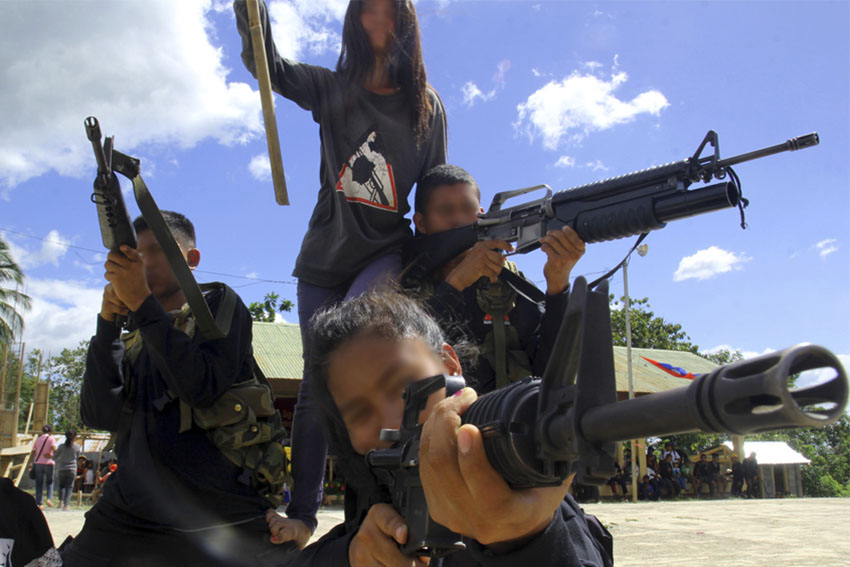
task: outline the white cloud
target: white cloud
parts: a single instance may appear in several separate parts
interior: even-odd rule
[[[796,383],[796,387],[805,387],[829,381],[837,375],[836,370],[832,368],[818,368],[802,372]],[[850,368],[850,354],[835,354],[846,373]]]
[[[574,167],[576,162],[572,156],[564,155],[559,158],[555,164],[558,167]]]
[[[274,323],[291,324],[292,322],[287,320],[283,314],[279,312],[275,312],[275,316]]]
[[[469,81],[462,86],[463,99],[463,103],[471,108],[478,100],[485,102],[491,100],[496,94],[495,89],[485,93],[472,81]]]
[[[538,135],[542,138],[544,147],[555,150],[565,138],[578,143],[590,133],[633,121],[640,114],[657,115],[670,104],[659,90],[650,90],[639,94],[629,101],[620,100],[614,93],[629,80],[626,72],[613,72],[608,81],[595,73],[595,63],[584,64],[590,70],[586,73],[574,72],[561,81],[551,81],[530,95],[526,101],[517,106],[518,117],[514,125],[517,130],[526,133],[533,141]]]
[[[683,258],[673,276],[673,281],[682,281],[688,279],[694,279],[703,280],[712,278],[719,274],[742,269],[742,265],[750,259],[743,254],[739,255],[719,248],[714,245],[707,249],[701,250],[690,256]]]
[[[343,20],[348,4],[348,0],[294,0],[290,2],[275,2],[270,5],[269,12],[272,24],[272,32],[278,50],[281,56],[299,60],[306,54],[318,55],[327,52],[340,52],[341,37],[338,32],[341,28],[340,24]]]
[[[837,240],[833,238],[829,238],[821,241],[816,244],[816,247],[821,258],[824,258],[830,254],[839,250],[836,244]]]
[[[116,134],[116,148],[134,153],[142,143],[172,144],[186,149],[209,137],[223,144],[241,143],[261,133],[259,95],[247,84],[227,81],[228,70],[222,66],[222,50],[212,42],[211,0],[178,1],[153,0],[146,2],[88,2],[84,10],[74,2],[0,2],[0,187],[9,188],[52,169],[62,175],[80,176],[94,167],[90,147],[83,130],[83,119],[90,114],[99,118],[104,136]]]
[[[23,337],[28,349],[39,348],[47,353],[58,354],[62,349],[75,347],[81,340],[89,339],[94,333],[97,315],[100,311],[103,289],[80,281],[45,279],[27,279],[27,293],[32,297],[32,308],[25,316],[25,328]]]
[[[505,59],[498,63],[497,69],[492,78],[492,80],[495,86],[490,90],[485,93],[474,81],[467,81],[462,88],[463,102],[466,106],[471,107],[479,101],[484,102],[490,101],[496,96],[497,92],[505,87],[505,78],[507,73],[511,67],[511,60]]]
[[[70,240],[60,235],[56,229],[50,231],[42,241],[40,250],[31,251],[18,245],[6,235],[4,239],[8,243],[10,250],[12,256],[22,269],[26,270],[47,264],[58,266],[58,260],[67,253]]]
[[[268,155],[264,153],[253,157],[250,161],[248,168],[252,176],[259,181],[270,181],[272,177],[271,176],[270,161]]]
[[[769,346],[760,352],[740,349],[727,344],[723,344],[711,348],[702,350],[700,354],[713,354],[725,350],[732,352],[740,351],[744,359],[748,359],[777,351]]]
[[[597,159],[597,160],[590,162],[585,163],[585,167],[591,168],[594,171],[607,171],[608,167],[604,165],[601,160]]]

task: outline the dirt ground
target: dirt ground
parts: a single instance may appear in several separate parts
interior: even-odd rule
[[[850,564],[850,499],[811,499],[727,500],[638,503],[604,503],[583,505],[586,511],[596,515],[614,535],[615,563],[618,567],[660,567],[689,565],[735,567],[763,566],[776,567],[831,567]],[[70,534],[77,534],[83,523],[83,508],[65,512],[46,508],[45,513],[57,546]],[[320,510],[319,527],[313,538],[319,537],[342,520],[343,512],[339,507]]]

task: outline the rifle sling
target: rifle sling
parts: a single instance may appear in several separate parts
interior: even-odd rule
[[[507,350],[505,324],[505,319],[506,313],[503,309],[495,310],[491,313],[494,344],[494,349],[496,380],[497,389],[501,389],[508,384],[507,367]]]
[[[225,293],[223,303],[214,318],[200,288],[190,270],[179,247],[141,176],[138,174],[132,179],[136,201],[149,227],[155,236],[168,261],[195,319],[195,323],[205,339],[210,340],[223,338],[229,333],[235,304],[235,293]]]

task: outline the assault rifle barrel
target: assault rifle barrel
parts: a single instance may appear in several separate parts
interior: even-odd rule
[[[822,426],[839,418],[848,400],[848,380],[840,363],[832,353],[820,346],[803,344],[773,353],[723,366],[707,374],[700,375],[688,386],[591,408],[581,417],[580,428],[584,438],[593,443],[600,443],[656,436],[660,437],[688,431],[725,432],[745,434],[788,428]],[[833,369],[835,374],[827,381],[796,389],[788,384],[791,378],[800,372],[815,369]],[[556,418],[548,428],[553,438],[564,435]]]
[[[819,143],[819,137],[817,133],[812,133],[792,138],[783,143],[718,161],[717,166],[720,168],[724,168],[744,162],[787,151],[794,151],[818,145]]]

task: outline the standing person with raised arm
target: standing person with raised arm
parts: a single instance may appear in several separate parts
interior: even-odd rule
[[[359,295],[372,286],[398,275],[401,265],[401,248],[412,232],[405,214],[409,211],[408,194],[429,168],[446,161],[446,129],[443,105],[427,82],[415,9],[411,0],[352,0],[347,8],[342,35],[342,50],[335,70],[283,59],[275,48],[265,3],[261,3],[260,16],[273,89],[310,112],[320,128],[321,158],[319,195],[295,267],[299,319],[303,338],[308,331],[310,318],[317,309]],[[312,397],[310,372],[305,370],[295,411],[292,436],[293,493],[279,541],[293,540],[303,547],[316,526],[327,446]],[[233,2],[242,43],[242,59],[248,69],[256,73],[245,0]],[[309,350],[304,348],[305,368],[309,368]]]

